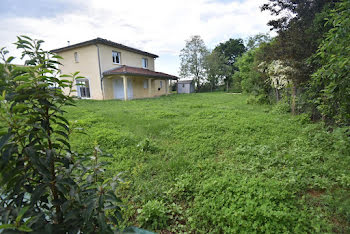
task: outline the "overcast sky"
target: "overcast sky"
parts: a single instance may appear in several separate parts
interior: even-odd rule
[[[193,35],[200,35],[209,49],[213,49],[218,43],[223,42],[231,38],[246,38],[255,34],[269,32],[269,28],[266,24],[271,17],[268,12],[261,12],[259,8],[266,0],[139,0],[16,0],[0,0],[0,47],[7,47],[13,55],[18,56],[12,43],[16,41],[16,35],[27,35],[33,38],[45,40],[45,49],[53,49],[66,46],[68,40],[73,44],[99,37],[157,54],[161,57],[156,59],[156,70],[177,75],[179,70],[179,52],[185,45],[185,41]],[[18,59],[14,63],[22,63]]]

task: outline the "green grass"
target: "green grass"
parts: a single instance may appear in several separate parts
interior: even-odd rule
[[[338,129],[332,133],[325,131],[323,125],[306,123],[305,118],[276,113],[268,106],[246,104],[247,96],[236,94],[212,93],[176,95],[161,98],[126,101],[92,101],[82,100],[77,102],[77,107],[66,108],[68,118],[76,128],[83,128],[87,135],[75,133],[71,138],[73,149],[80,152],[92,151],[94,144],[99,144],[101,149],[110,155],[102,158],[110,164],[107,169],[107,176],[114,176],[121,172],[125,182],[120,184],[118,191],[126,203],[124,225],[134,225],[158,231],[216,233],[235,233],[239,232],[254,233],[268,232],[277,233],[349,232],[350,214],[349,190],[350,186],[350,143],[345,129]]]

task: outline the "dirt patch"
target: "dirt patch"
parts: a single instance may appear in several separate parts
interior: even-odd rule
[[[320,190],[312,189],[308,191],[307,190],[307,195],[308,193],[311,197],[315,198],[318,198],[325,193],[325,190]]]

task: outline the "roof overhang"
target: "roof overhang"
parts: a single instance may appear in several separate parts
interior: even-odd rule
[[[130,76],[143,77],[150,78],[165,79],[178,80],[178,77],[164,73],[160,72],[156,72],[148,69],[133,67],[124,65],[120,66],[120,67],[108,70],[104,72],[103,73],[104,76],[121,75]]]
[[[99,38],[95,38],[97,39],[94,39],[79,43],[56,49],[51,50],[50,52],[57,53],[66,51],[90,45],[97,44],[102,44],[125,50],[128,51],[140,54],[146,56],[154,58],[158,58],[160,56],[151,53],[127,46],[111,41],[105,39]]]

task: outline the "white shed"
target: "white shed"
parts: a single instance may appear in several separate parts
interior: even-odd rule
[[[178,80],[177,87],[177,93],[193,93],[195,89],[194,82],[193,80],[180,80],[179,82]]]

